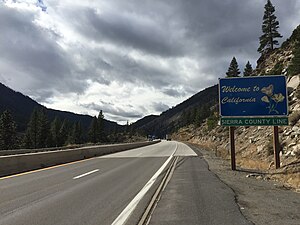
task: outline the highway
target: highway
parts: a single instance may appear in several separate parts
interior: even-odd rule
[[[77,224],[122,224],[131,217],[138,218],[141,216],[131,212],[137,205],[129,206],[129,211],[124,217],[124,210],[151,179],[155,181],[153,177],[162,166],[170,159],[172,155],[196,155],[193,151],[185,147],[181,143],[165,141],[154,145],[123,152],[90,159],[45,169],[10,177],[0,178],[0,225],[24,225]],[[142,213],[148,202],[144,202],[144,205],[138,205],[139,210],[134,210]],[[150,192],[155,190],[153,186]],[[162,177],[158,175],[158,180]],[[141,195],[141,199],[146,198]],[[116,219],[122,215],[122,218]],[[146,190],[145,195],[149,192]]]
[[[144,222],[150,222],[150,224],[200,224],[211,225],[215,224],[230,225],[252,224],[245,219],[236,203],[235,194],[210,171],[204,159],[189,147],[183,143],[172,141],[162,141],[161,143],[108,155],[84,160],[6,177],[0,178],[0,225],[120,225],[124,224],[131,225],[138,224],[141,218],[147,218]],[[154,208],[149,203],[154,199],[160,199]],[[162,185],[164,180],[170,180],[166,187]],[[159,187],[164,187],[163,191],[158,192]],[[165,174],[172,174],[172,176],[165,178]],[[159,197],[152,198],[158,193]],[[149,207],[149,216],[147,213]]]

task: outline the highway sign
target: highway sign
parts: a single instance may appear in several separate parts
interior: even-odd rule
[[[222,118],[221,119],[221,125],[224,126],[281,126],[288,125],[288,117],[271,117],[257,118],[259,117],[253,118],[237,117],[231,118],[233,117],[229,118],[224,117]]]
[[[288,116],[288,100],[286,84],[286,76],[267,76],[249,77],[227,78],[219,79],[219,95],[220,113],[221,117],[269,117]]]

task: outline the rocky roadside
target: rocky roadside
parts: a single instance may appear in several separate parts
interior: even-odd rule
[[[241,211],[246,218],[257,225],[267,225],[265,224],[274,225],[300,225],[300,194],[293,191],[287,186],[275,181],[270,180],[266,174],[251,170],[245,170],[240,168],[236,171],[232,171],[231,169],[229,160],[225,160],[219,157],[215,156],[214,152],[205,150],[197,145],[189,143],[186,143],[195,151],[199,154],[202,154],[209,166],[210,171],[216,174],[218,178],[233,190],[236,195],[236,199]]]

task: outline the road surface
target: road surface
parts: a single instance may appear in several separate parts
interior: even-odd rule
[[[162,175],[166,170],[172,157],[179,156],[186,171],[195,171],[191,174],[182,174],[173,178],[170,183],[171,189],[174,184],[180,188],[184,183],[189,182],[193,179],[206,179],[200,182],[208,184],[200,189],[196,186],[191,187],[192,192],[186,187],[181,193],[182,198],[187,197],[186,201],[191,201],[191,194],[196,195],[193,199],[205,199],[208,208],[205,212],[215,214],[209,206],[209,199],[214,201],[214,197],[208,197],[209,194],[222,198],[222,193],[217,195],[213,192],[220,189],[211,188],[217,181],[212,182],[210,177],[212,174],[203,177],[196,174],[204,174],[203,168],[195,160],[199,158],[191,149],[184,144],[172,141],[164,141],[158,144],[123,152],[62,165],[4,178],[0,178],[0,225],[75,225],[92,224],[90,225],[123,224],[136,224],[150,201],[151,196],[162,179]],[[224,200],[230,201],[230,205],[234,205],[233,209],[227,211],[229,217],[238,215],[241,220],[241,215],[236,207],[233,195],[226,193]],[[178,212],[179,208],[175,208],[168,211],[168,218]],[[163,195],[175,196],[166,189]],[[164,202],[159,203],[159,207],[170,202],[164,200]],[[185,165],[185,159],[194,161]],[[159,221],[159,214],[156,219],[153,216],[153,221]],[[196,217],[200,224],[201,217]],[[160,212],[158,207],[155,212]],[[218,202],[222,204],[222,199]],[[222,205],[217,209],[222,209]]]

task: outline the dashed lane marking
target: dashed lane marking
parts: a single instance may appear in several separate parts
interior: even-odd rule
[[[99,169],[95,169],[95,170],[82,174],[77,176],[73,178],[75,180],[89,175],[99,171]]]

